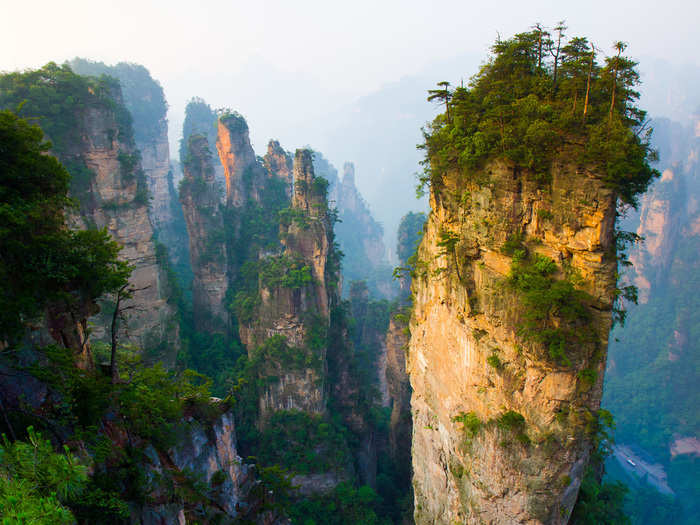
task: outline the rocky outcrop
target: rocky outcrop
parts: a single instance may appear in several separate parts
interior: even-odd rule
[[[147,447],[144,454],[147,481],[154,488],[148,505],[140,510],[134,518],[141,523],[159,524],[164,523],[187,523],[195,519],[196,508],[190,503],[173,502],[169,496],[166,486],[161,486],[161,479],[189,477],[208,487],[203,495],[205,502],[205,523],[217,522],[222,519],[226,520],[248,518],[259,510],[255,507],[260,504],[251,493],[258,482],[251,466],[244,464],[237,452],[234,420],[231,412],[225,412],[211,422],[203,422],[191,417],[185,420],[186,429],[175,445],[166,451],[158,451],[152,446]]]
[[[253,356],[256,348],[273,336],[282,336],[286,341],[286,353],[281,355],[269,355],[264,364],[262,375],[277,378],[267,383],[260,397],[260,411],[262,418],[277,410],[299,410],[316,413],[325,411],[326,336],[330,321],[330,305],[338,293],[328,269],[332,231],[329,221],[323,181],[315,177],[311,160],[311,153],[307,150],[297,150],[294,162],[294,191],[288,220],[283,219],[280,229],[281,252],[276,254],[260,253],[258,257],[258,304],[248,320],[240,320],[239,327],[241,339]],[[290,355],[299,353],[306,354],[305,364],[301,364]]]
[[[270,177],[276,177],[285,182],[288,197],[291,198],[291,192],[293,185],[293,160],[290,154],[281,147],[279,141],[273,140],[269,140],[267,152],[263,159],[264,165]]]
[[[151,198],[149,211],[154,229],[158,231],[165,228],[173,219],[168,177],[170,170],[170,162],[167,121],[163,119],[158,134],[147,141],[138,144],[142,159],[142,166],[145,173]]]
[[[221,116],[218,121],[218,131],[216,145],[225,174],[227,203],[235,207],[241,207],[250,199],[260,201],[257,189],[261,186],[256,179],[265,173],[256,162],[256,157],[250,142],[247,123],[243,117],[235,113]]]
[[[189,236],[191,265],[194,276],[192,287],[194,321],[197,330],[213,333],[228,333],[228,314],[225,303],[225,298],[228,287],[227,262],[223,213],[221,207],[221,195],[216,182],[211,152],[206,138],[201,135],[191,135],[188,142],[187,160],[184,166],[184,178],[180,188],[180,198]]]
[[[168,142],[167,105],[162,88],[145,67],[137,64],[123,62],[112,66],[79,58],[69,61],[71,69],[81,75],[96,77],[107,75],[118,80],[121,88],[113,86],[111,95],[114,100],[113,117],[107,117],[100,130],[99,118],[87,117],[92,123],[92,146],[102,150],[92,152],[88,167],[103,174],[91,191],[93,195],[80,195],[81,201],[92,200],[92,206],[82,207],[86,224],[104,225],[100,218],[92,216],[98,208],[109,208],[109,212],[120,211],[122,226],[109,226],[118,231],[122,238],[134,236],[133,244],[138,244],[141,253],[136,257],[154,261],[154,247],[147,249],[146,244],[153,244],[151,237],[153,233],[164,243],[172,242],[170,231],[173,220],[172,194],[169,190],[170,159]],[[164,267],[159,267],[157,279],[150,275],[151,269],[142,270],[143,263],[139,260],[134,287],[145,289],[137,291],[137,296],[148,300],[139,313],[133,315],[122,336],[132,343],[151,348],[165,344],[170,347],[178,346],[178,332],[174,317],[173,305],[154,302],[154,299],[167,299],[169,292]],[[109,139],[117,138],[120,169],[115,171],[114,159],[106,152],[106,143],[96,146],[95,135],[105,131],[114,135],[119,127],[119,133]],[[99,320],[96,335],[103,338],[104,327],[111,315]],[[142,224],[141,210],[147,210],[150,225]],[[110,171],[115,174],[121,171],[121,180],[103,176]],[[128,218],[124,212],[127,205],[138,211]],[[125,184],[126,179],[137,180],[135,194],[131,183]],[[136,318],[144,316],[149,318],[143,327]],[[173,356],[161,355],[170,362]],[[161,327],[156,326],[156,317]]]
[[[395,316],[391,318],[385,341],[386,353],[386,362],[385,375],[387,387],[387,393],[390,401],[391,411],[389,439],[390,452],[396,464],[410,473],[411,455],[410,446],[412,429],[410,403],[411,395],[411,389],[406,367],[406,355],[408,348],[408,336],[406,323]]]
[[[74,216],[72,222],[77,227],[92,227],[105,228],[123,248],[120,256],[134,267],[129,284],[135,291],[124,307],[129,308],[125,326],[121,328],[120,340],[135,343],[142,347],[153,347],[164,341],[170,341],[177,333],[173,321],[173,311],[166,301],[166,278],[157,262],[153,237],[153,230],[148,214],[148,194],[141,168],[139,153],[122,133],[116,133],[118,126],[114,112],[104,107],[88,107],[83,114],[84,143],[78,146],[80,159],[92,174],[87,191],[80,198],[82,203],[80,216]],[[94,327],[93,336],[99,339],[106,338],[111,316],[106,315],[100,317]],[[119,93],[116,89],[112,95],[117,104],[121,104]],[[173,356],[165,356],[168,361]]]
[[[413,441],[412,446],[416,523],[567,523],[592,447],[591,430],[600,401],[615,287],[614,231],[616,199],[595,174],[575,166],[562,154],[552,165],[550,185],[539,186],[528,173],[501,162],[493,162],[478,173],[448,173],[443,179],[444,187],[431,189],[431,214],[418,254],[413,285],[414,299],[407,366],[412,388]],[[575,321],[559,317],[538,320],[537,330],[526,324],[529,309],[525,293],[509,276],[515,260],[521,270],[529,264],[545,265],[528,271],[551,276],[549,283],[567,281],[586,294],[583,300],[573,303],[579,309]],[[546,346],[543,331],[561,336],[562,346]],[[527,295],[532,300],[549,300]]]

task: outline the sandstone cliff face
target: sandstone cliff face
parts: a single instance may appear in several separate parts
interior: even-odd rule
[[[499,162],[470,177],[456,172],[445,177],[444,187],[432,190],[430,218],[418,253],[417,276],[413,283],[414,301],[407,367],[412,387],[413,441],[412,448],[416,523],[567,523],[591,449],[591,437],[585,426],[599,406],[615,285],[614,245],[615,197],[594,175],[561,161],[553,162],[551,186],[540,188],[527,175]],[[519,235],[529,253],[544,255],[556,262],[560,279],[565,272],[577,276],[577,286],[590,295],[586,309],[590,318],[582,341],[565,347],[570,367],[550,357],[542,346],[525,338],[520,330],[525,313],[518,293],[507,285],[512,259],[501,251],[505,242]]]
[[[260,186],[255,179],[262,171],[256,161],[256,157],[250,142],[247,124],[243,118],[237,115],[228,115],[220,118],[218,122],[218,132],[216,144],[220,159],[225,171],[226,189],[227,200],[230,205],[241,207],[250,199],[259,200],[256,189]]]
[[[262,418],[277,410],[298,410],[317,413],[325,412],[326,402],[325,387],[326,353],[325,342],[313,344],[313,339],[318,336],[324,341],[330,322],[330,305],[338,291],[331,283],[327,268],[331,247],[331,231],[325,198],[325,188],[314,175],[310,151],[298,149],[294,161],[294,191],[290,210],[294,218],[280,226],[281,254],[259,253],[259,265],[265,268],[278,268],[270,272],[281,272],[278,278],[267,279],[264,269],[259,276],[259,303],[250,320],[240,322],[240,336],[250,353],[269,338],[277,335],[285,338],[289,346],[308,353],[308,365],[294,366],[280,358],[271,357],[265,361],[264,375],[277,379],[266,384],[260,399],[260,411]],[[300,280],[294,280],[289,272],[298,272],[306,276]]]
[[[389,440],[391,454],[397,464],[410,471],[411,455],[410,445],[412,429],[410,403],[411,397],[411,389],[406,367],[406,353],[408,349],[408,335],[406,331],[406,324],[395,317],[392,317],[386,336],[386,363],[385,374],[388,396],[390,400],[391,412]]]
[[[260,503],[250,494],[257,482],[252,468],[244,463],[237,453],[235,427],[232,412],[226,412],[210,423],[203,423],[193,418],[187,418],[187,430],[173,447],[166,452],[158,451],[150,445],[143,456],[147,459],[147,478],[156,489],[151,495],[151,503],[132,517],[138,522],[156,525],[163,523],[189,523],[200,520],[195,515],[196,510],[191,504],[173,503],[167,495],[167,487],[161,487],[158,481],[166,473],[173,475],[184,473],[211,486],[207,494],[207,504],[208,514],[205,523],[249,517]]]
[[[84,127],[84,143],[78,147],[80,158],[94,175],[91,179],[89,189],[81,201],[93,204],[81,207],[81,216],[73,218],[73,224],[79,227],[95,226],[99,228],[106,227],[108,231],[123,248],[120,256],[134,266],[130,283],[136,290],[126,306],[136,305],[137,309],[132,310],[120,334],[120,340],[135,343],[142,347],[152,347],[163,341],[169,341],[178,332],[174,328],[173,313],[165,298],[165,277],[157,263],[153,238],[153,230],[148,214],[147,190],[142,177],[138,151],[117,132],[118,127],[114,113],[101,107],[90,107],[84,113],[82,123]],[[102,318],[97,321],[93,334],[98,338],[106,338],[109,327],[106,319]],[[114,98],[120,103],[119,94],[115,93]]]
[[[169,189],[168,174],[170,170],[170,159],[168,137],[167,121],[161,120],[158,134],[137,144],[141,153],[142,165],[146,178],[151,199],[149,212],[154,229],[158,231],[164,228],[173,221],[171,197]]]
[[[206,138],[200,135],[192,135],[188,142],[188,157],[184,167],[184,178],[180,190],[180,197],[189,235],[191,265],[194,276],[192,288],[194,320],[197,330],[213,333],[226,333],[228,329],[228,314],[225,303],[225,298],[228,287],[227,264],[224,223],[221,205],[221,196],[216,182],[211,153]]]
[[[291,192],[293,185],[293,161],[291,155],[281,147],[279,141],[273,140],[269,140],[267,152],[263,159],[264,165],[270,177],[275,176],[286,182],[287,196],[291,199]]]

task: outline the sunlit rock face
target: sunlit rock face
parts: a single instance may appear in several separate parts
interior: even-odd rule
[[[194,320],[198,330],[214,333],[225,333],[228,329],[228,315],[225,304],[225,298],[228,286],[226,247],[224,241],[225,235],[220,189],[216,181],[212,158],[206,138],[201,135],[192,135],[188,142],[188,160],[184,166],[184,178],[180,190],[180,198],[189,236],[191,265],[194,276],[192,287]]]
[[[258,184],[246,184],[245,177],[250,179],[260,175],[260,168],[257,164],[255,154],[250,143],[248,127],[243,117],[236,115],[219,118],[216,146],[221,163],[224,167],[226,184],[226,192],[228,204],[238,207],[242,206],[250,199],[260,201],[255,192]]]
[[[567,523],[592,447],[589,423],[600,404],[608,334],[611,325],[616,269],[614,239],[615,197],[594,174],[571,164],[563,156],[552,164],[551,184],[539,185],[529,175],[496,161],[477,174],[450,173],[444,177],[444,186],[431,191],[431,211],[424,237],[418,251],[407,367],[413,392],[411,402],[413,421],[412,457],[416,523]],[[502,248],[516,234],[530,254],[544,255],[557,263],[557,278],[572,275],[577,287],[589,294],[585,307],[590,317],[580,342],[564,347],[570,365],[553,358],[542,345],[524,337],[520,329],[526,313],[518,291],[507,283],[513,259]]]

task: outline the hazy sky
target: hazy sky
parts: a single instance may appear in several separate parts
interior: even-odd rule
[[[249,76],[267,72],[278,90],[284,90],[288,80],[295,92],[300,83],[309,86],[305,96],[294,97],[300,101],[279,118],[295,120],[294,113],[319,113],[404,76],[419,73],[437,62],[466,54],[481,58],[499,31],[503,36],[524,30],[537,20],[550,25],[565,18],[574,33],[589,35],[600,45],[608,46],[615,39],[629,41],[632,56],[668,56],[678,63],[696,63],[700,40],[697,29],[700,13],[697,1],[673,0],[503,1],[350,1],[217,1],[79,0],[52,1],[0,0],[0,70],[22,69],[80,56],[112,63],[130,61],[144,64],[164,86],[176,122],[186,100],[197,93],[211,101],[213,105],[230,105],[245,114],[250,110],[238,103],[250,98],[239,93],[255,93],[257,84],[270,79]]]
[[[565,18],[572,34],[586,35],[607,51],[614,40],[628,41],[630,56],[666,58],[675,64],[698,64],[700,3],[691,0],[485,1],[347,1],[197,1],[0,0],[0,71],[39,67],[51,60],[59,62],[78,56],[113,64],[125,60],[145,65],[164,87],[171,109],[169,114],[171,145],[180,137],[185,102],[194,95],[203,97],[214,107],[229,106],[247,116],[255,149],[260,154],[268,138],[275,137],[289,150],[308,144],[323,150],[336,166],[341,166],[348,151],[337,146],[338,132],[331,142],[328,121],[344,110],[355,111],[353,104],[364,95],[406,77],[422,78],[413,82],[423,93],[432,83],[445,79],[456,81],[473,73],[499,32],[503,37],[524,30],[538,21],[550,26]],[[358,181],[372,203],[368,166],[359,166]],[[408,119],[419,137],[419,124]]]

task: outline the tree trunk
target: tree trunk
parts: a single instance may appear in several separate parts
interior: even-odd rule
[[[111,345],[110,370],[111,380],[113,384],[117,383],[119,379],[118,370],[116,362],[117,345],[118,337],[118,325],[121,299],[124,291],[128,285],[128,282],[118,290],[117,294],[115,307],[112,318],[111,329]]]
[[[590,90],[592,73],[594,58],[595,49],[593,45],[592,46],[591,55],[589,65],[587,80],[585,99],[584,105],[583,116],[583,121],[585,122],[588,107]]]

